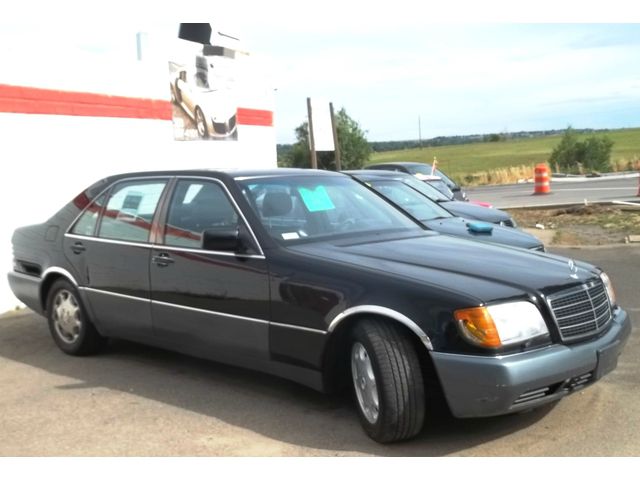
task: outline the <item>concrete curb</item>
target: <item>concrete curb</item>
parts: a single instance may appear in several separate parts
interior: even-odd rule
[[[545,209],[565,207],[583,205],[585,205],[584,200],[579,202],[557,203],[553,203],[534,205],[525,205],[503,206],[495,206],[493,207],[501,210],[514,209]],[[587,204],[590,205],[610,205],[623,206],[616,202],[618,201],[605,200],[607,201],[588,201]]]
[[[640,177],[640,172],[630,172],[628,173],[611,175],[607,174],[597,177],[577,176],[570,176],[562,177],[552,176],[550,179],[551,184],[556,183],[574,183],[598,181],[615,180],[632,178],[636,178]],[[534,184],[534,178],[528,178],[526,179],[521,179],[514,183],[477,185],[469,186],[462,186],[467,192],[472,191],[477,188],[488,187],[506,187],[517,186],[525,184]]]
[[[557,182],[560,183],[585,182],[598,181],[615,180],[622,179],[635,178],[640,177],[640,173],[623,173],[625,174],[607,175],[603,175],[598,177],[576,176],[561,177],[551,176],[551,182],[553,183]]]

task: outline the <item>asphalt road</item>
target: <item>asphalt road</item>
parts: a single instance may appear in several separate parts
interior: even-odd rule
[[[473,200],[488,202],[498,208],[508,208],[528,206],[540,206],[560,204],[570,204],[583,203],[585,199],[589,202],[609,202],[613,200],[625,200],[640,201],[640,197],[637,197],[639,178],[623,178],[615,180],[601,179],[578,182],[551,182],[551,194],[534,195],[534,183],[493,186],[483,186],[466,188],[469,198]]]
[[[113,342],[106,352],[95,357],[77,358],[64,355],[54,346],[43,319],[31,313],[0,316],[0,456],[96,455],[205,455],[209,456],[262,455],[340,456],[349,455],[428,456],[454,455],[463,456],[589,456],[640,455],[640,369],[640,299],[637,273],[640,269],[640,247],[624,246],[583,249],[551,249],[555,252],[592,262],[607,269],[617,288],[618,300],[633,315],[634,331],[615,371],[599,382],[551,406],[521,414],[489,419],[457,420],[443,414],[431,419],[422,434],[412,441],[383,447],[370,440],[361,430],[350,397],[328,397],[284,380],[126,342]]]

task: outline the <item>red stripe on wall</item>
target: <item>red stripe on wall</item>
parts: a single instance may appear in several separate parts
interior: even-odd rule
[[[102,94],[58,90],[0,84],[0,112],[14,113],[108,117],[172,120],[172,106],[169,101],[118,96]],[[237,121],[238,125],[263,126],[273,126],[273,111],[245,108],[237,108]]]
[[[237,123],[242,125],[265,126],[273,126],[273,111],[242,108],[237,108]]]
[[[66,91],[0,84],[0,112],[17,113],[62,115],[151,119],[172,120],[172,107],[169,101],[161,100],[137,98],[91,93]]]

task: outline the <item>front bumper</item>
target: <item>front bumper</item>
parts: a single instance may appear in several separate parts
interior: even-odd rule
[[[534,351],[495,357],[490,357],[430,352],[448,403],[453,415],[457,417],[483,417],[501,415],[528,409],[552,402],[598,380],[616,367],[618,358],[631,332],[631,322],[625,310],[617,309],[610,329],[601,337],[581,344],[569,345],[556,344]]]

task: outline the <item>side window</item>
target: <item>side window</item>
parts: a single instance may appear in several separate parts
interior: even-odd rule
[[[98,237],[103,238],[139,242],[148,242],[152,221],[158,203],[167,181],[153,181],[146,181],[128,182],[117,185],[111,193],[101,221]]]
[[[91,236],[95,235],[95,230],[98,220],[106,199],[106,193],[105,193],[92,202],[86,209],[78,219],[69,233],[80,235]]]
[[[214,182],[199,180],[180,180],[177,184],[169,207],[164,236],[164,245],[179,246],[191,248],[201,248],[203,231],[210,229],[220,229],[237,228],[239,221],[237,213],[220,185]]]

